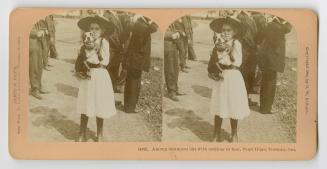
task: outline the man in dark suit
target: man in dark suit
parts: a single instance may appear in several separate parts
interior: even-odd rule
[[[41,25],[43,25],[40,23],[45,21],[41,20],[35,24],[30,33],[29,40],[29,76],[31,88],[31,95],[40,100],[42,99],[41,95],[39,94],[44,94],[49,93],[42,89],[41,81],[42,77],[42,74],[44,66],[43,62],[44,60],[43,53],[44,55],[46,49],[46,45],[44,39],[46,33],[44,29]]]
[[[255,38],[255,42],[257,46],[256,56],[257,60],[257,62],[259,62],[258,51],[259,46],[261,45],[263,40],[264,34],[264,30],[266,26],[267,22],[267,21],[263,13],[259,12],[252,11],[251,13],[254,20],[256,24],[257,30],[257,32]],[[254,82],[252,89],[253,87],[253,92],[258,93],[259,93],[262,76],[262,73],[260,69],[256,69],[255,84]]]
[[[264,30],[266,26],[267,22],[265,17],[263,13],[259,12],[253,12],[255,11],[251,12],[253,20],[254,20],[256,25],[257,31],[256,35],[254,40],[257,45],[257,46],[261,44],[262,43]]]
[[[180,70],[185,73],[187,73],[189,72],[185,69],[188,68],[186,64],[187,56],[187,39],[185,30],[185,26],[183,21],[181,17],[179,20],[177,20],[173,23],[175,31],[179,32],[180,38],[176,39],[175,42],[177,46],[178,54],[179,58],[179,62]]]
[[[49,45],[50,55],[48,55],[52,58],[57,58],[57,52],[55,42],[55,31],[56,33],[55,22],[53,16],[54,15],[48,15],[45,19],[45,20],[47,24],[47,28],[49,32]]]
[[[126,55],[126,60],[124,65],[124,69],[127,69],[127,74],[125,87],[124,94],[124,106],[125,112],[130,113],[135,113],[136,104],[137,104],[141,87],[141,77],[143,71],[149,71],[150,67],[151,57],[150,59],[151,51],[151,34],[157,31],[158,27],[156,24],[149,19],[142,16],[135,16],[135,22],[132,29],[132,34]]]
[[[122,54],[121,65],[123,64],[126,59],[126,54],[127,50],[130,40],[132,32],[132,25],[133,25],[130,14],[127,12],[121,11],[117,11],[117,15],[121,23],[122,27],[122,31],[120,37],[120,41],[122,45],[123,49]],[[127,73],[125,69],[121,69],[121,71],[119,74],[119,76],[117,84],[118,90],[122,90],[122,88],[124,85],[126,81],[126,77]]]
[[[115,27],[114,32],[107,37],[110,43],[110,61],[108,67],[107,65],[107,69],[110,75],[113,85],[113,87],[114,91],[119,93],[121,92],[118,86],[119,70],[123,55],[123,44],[121,40],[121,35],[123,31],[123,28],[119,18],[116,12],[110,10],[106,10],[103,15],[106,18],[113,23]]]
[[[269,23],[267,25],[264,31],[263,43],[261,48],[259,52],[260,60],[260,67],[262,70],[262,77],[260,93],[260,112],[264,114],[270,114],[272,109],[273,102],[274,102],[276,87],[277,76],[277,72],[284,73],[285,63],[285,35],[291,31],[291,25],[287,22],[278,17],[274,17],[274,19]]]
[[[257,58],[256,56],[257,46],[255,42],[255,37],[257,33],[257,28],[255,22],[252,17],[250,13],[242,10],[237,16],[237,18],[241,21],[244,31],[243,35],[240,40],[241,40],[242,46],[242,56],[243,54],[242,63],[240,69],[243,76],[247,91],[248,94],[253,92],[253,88],[255,84],[255,75],[257,64]],[[249,102],[250,106],[256,105],[256,103],[252,102],[249,98]]]

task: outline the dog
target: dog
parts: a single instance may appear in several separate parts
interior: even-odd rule
[[[89,70],[93,67],[95,67],[100,64],[100,63],[103,59],[100,52],[100,48],[102,40],[101,38],[96,38],[93,32],[85,32],[83,35],[83,44],[81,47],[79,55],[75,64],[75,66],[76,76],[77,76],[82,79],[90,79]]]
[[[210,61],[211,60],[215,60],[213,61],[215,62],[210,64],[214,64],[216,70],[210,73],[209,72],[209,77],[215,80],[223,80],[223,73],[222,75],[223,70],[222,67],[225,66],[230,66],[234,60],[230,53],[231,53],[231,49],[230,45],[228,45],[226,40],[224,39],[222,34],[220,33],[215,33],[213,37],[214,45],[211,55]]]

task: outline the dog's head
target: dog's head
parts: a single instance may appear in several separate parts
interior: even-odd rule
[[[225,45],[227,41],[223,38],[221,33],[215,33],[213,39],[215,46],[219,51],[224,51],[226,49]]]
[[[95,43],[96,39],[94,33],[90,32],[85,32],[83,35],[83,42],[86,48],[89,49],[93,49],[95,47]]]

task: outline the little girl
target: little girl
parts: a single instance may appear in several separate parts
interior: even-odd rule
[[[80,19],[78,23],[79,28],[85,32],[92,32],[96,39],[100,39],[101,41],[99,48],[99,55],[101,55],[102,59],[98,64],[92,64],[89,70],[90,80],[81,80],[78,94],[77,103],[77,112],[81,114],[80,125],[80,129],[79,136],[76,141],[87,141],[86,133],[87,129],[88,117],[96,117],[97,129],[97,141],[103,141],[103,124],[104,118],[108,118],[116,114],[114,95],[112,84],[108,71],[107,72],[106,67],[109,63],[109,42],[104,38],[103,38],[105,31],[113,32],[114,25],[110,22],[103,18],[98,16],[91,16]]]
[[[237,124],[239,119],[243,119],[250,114],[250,110],[248,105],[248,101],[247,94],[244,81],[239,69],[242,63],[242,48],[241,43],[237,40],[236,36],[241,34],[240,23],[236,18],[228,16],[229,17],[219,18],[214,20],[210,23],[210,27],[214,32],[223,34],[222,36],[226,42],[226,45],[230,48],[229,57],[230,62],[221,65],[223,78],[220,79],[215,82],[212,93],[212,97],[210,107],[210,111],[214,116],[214,140],[221,142],[221,127],[223,118],[229,118],[230,120],[232,130],[230,139],[233,143],[238,141],[237,128]],[[217,67],[218,58],[213,58],[214,55],[212,55],[209,62],[208,67],[209,76]]]

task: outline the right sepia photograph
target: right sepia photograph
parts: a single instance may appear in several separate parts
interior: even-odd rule
[[[164,80],[162,136],[162,141],[218,142],[225,143],[233,143],[237,142],[248,143],[296,143],[297,95],[297,34],[291,23],[281,17],[261,12],[242,10],[209,10],[201,13],[194,13],[177,18],[166,30],[164,37]]]

